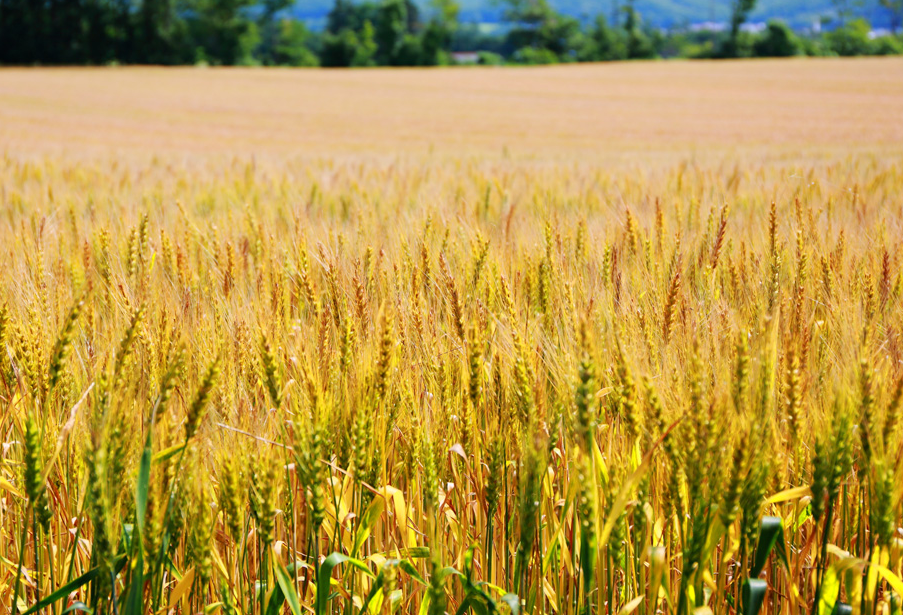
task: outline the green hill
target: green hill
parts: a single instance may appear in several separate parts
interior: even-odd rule
[[[706,22],[723,22],[727,20],[731,3],[724,0],[637,0],[635,5],[645,22],[656,27],[669,27]],[[810,28],[820,17],[834,15],[834,3],[830,0],[760,0],[756,9],[750,17],[750,22],[762,22],[772,19],[780,19],[797,29]],[[551,0],[551,4],[561,12],[580,18],[594,15],[600,12],[610,15],[614,12],[616,4],[613,0]],[[460,0],[461,20],[469,22],[496,22],[500,20],[502,10],[499,3],[492,0]],[[313,21],[321,21],[332,5],[333,0],[299,0],[295,13]],[[887,26],[887,14],[875,1],[860,10],[877,27]],[[421,6],[427,6],[427,0],[417,0]]]

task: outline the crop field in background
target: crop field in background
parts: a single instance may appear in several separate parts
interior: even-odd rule
[[[0,71],[0,152],[38,154],[63,153],[80,157],[105,153],[190,156],[219,154],[321,157],[336,154],[428,154],[530,155],[542,158],[635,158],[646,166],[648,153],[719,158],[724,152],[752,148],[795,156],[800,150],[819,155],[869,151],[903,144],[903,59],[890,58],[823,61],[657,62],[498,70],[482,68],[455,70],[383,69],[362,71],[155,69],[8,69]]]
[[[654,63],[528,69],[311,71],[174,69],[0,70],[0,613],[448,614],[899,614],[903,587],[903,469],[903,62],[896,60]]]

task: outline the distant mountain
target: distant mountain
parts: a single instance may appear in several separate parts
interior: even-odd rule
[[[658,27],[671,27],[708,22],[726,22],[729,16],[730,2],[723,0],[637,0],[635,5],[645,23]],[[760,0],[750,18],[750,22],[764,22],[770,19],[780,19],[797,29],[811,28],[821,17],[834,15],[835,9],[833,0]],[[621,6],[626,3],[612,0],[551,0],[551,4],[559,11],[578,18],[592,17],[600,12],[610,16],[615,10],[616,5]],[[461,8],[461,21],[491,23],[501,21],[502,5],[494,0],[459,0]],[[311,22],[320,25],[333,4],[333,0],[298,0],[294,14]],[[871,2],[867,8],[860,9],[861,13],[870,19],[875,27],[886,27],[888,23],[886,11],[877,6],[877,2]],[[428,0],[416,0],[419,5],[428,7]]]

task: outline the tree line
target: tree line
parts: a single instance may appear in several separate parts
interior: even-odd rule
[[[847,3],[838,1],[838,12],[822,33],[800,35],[779,21],[772,21],[759,33],[744,28],[756,0],[731,0],[731,19],[723,31],[694,31],[685,27],[666,31],[647,26],[632,0],[617,5],[612,14],[580,19],[558,13],[547,0],[504,0],[504,25],[488,33],[478,25],[459,23],[457,0],[432,0],[424,6],[411,0],[335,0],[322,31],[313,31],[290,13],[296,0],[0,0],[0,64],[14,65],[187,64],[321,66],[428,66],[455,63],[454,51],[478,51],[479,64],[538,64],[674,57],[701,58],[812,55],[883,55],[903,53],[903,39],[895,33],[874,38],[869,22],[845,9]],[[877,0],[890,14],[892,23],[899,24],[903,15],[903,0]]]

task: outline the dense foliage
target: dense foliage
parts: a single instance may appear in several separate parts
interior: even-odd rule
[[[648,27],[633,2],[626,2],[610,15],[599,14],[579,20],[556,11],[547,0],[505,0],[504,24],[487,32],[481,25],[459,23],[456,0],[432,0],[425,8],[411,0],[336,0],[327,18],[324,31],[311,31],[302,20],[292,17],[293,0],[0,0],[0,64],[108,64],[112,63],[321,66],[427,66],[454,63],[453,51],[480,51],[480,64],[518,63],[526,64],[637,59],[664,57],[711,58],[812,55],[886,55],[903,53],[903,39],[892,34],[871,38],[869,22],[842,11],[826,25],[825,34],[799,35],[777,20],[769,23],[764,32],[750,33],[743,28],[756,0],[735,0],[725,32],[677,27],[665,30]],[[895,16],[903,12],[901,0],[878,0],[882,8]]]

